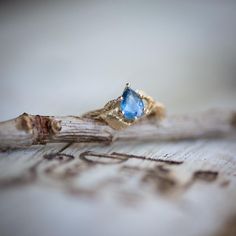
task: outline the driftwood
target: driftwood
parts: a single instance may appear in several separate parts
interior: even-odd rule
[[[190,139],[216,137],[229,134],[233,131],[233,127],[235,127],[236,114],[234,111],[224,110],[213,110],[205,112],[188,115],[169,116],[162,121],[148,120],[144,120],[129,128],[121,131],[114,130],[106,124],[104,123],[89,119],[73,116],[58,117],[56,116],[50,116],[30,115],[25,113],[14,119],[0,123],[0,149],[10,148],[25,147],[38,144],[55,143],[67,142],[65,143],[92,143],[109,144],[116,140],[123,141],[158,141],[171,140]]]

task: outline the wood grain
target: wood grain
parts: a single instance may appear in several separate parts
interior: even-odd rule
[[[232,235],[232,218],[236,212],[236,135],[214,139],[184,140],[163,142],[129,143],[117,143],[107,146],[80,144],[48,144],[44,146],[33,146],[27,149],[8,150],[0,153],[0,212],[3,217],[0,223],[1,232],[6,233],[0,235],[12,235],[18,227],[18,235],[26,235],[28,230],[36,235],[48,234],[57,235],[81,233],[85,235],[102,235],[106,234],[117,235],[145,235],[148,231],[148,235],[184,235],[188,236],[203,235]],[[15,219],[13,228],[7,219]],[[37,224],[44,227],[38,228]],[[48,210],[44,211],[46,205]],[[17,201],[17,211],[15,206]]]
[[[156,120],[145,119],[134,125],[124,130],[120,131],[114,130],[105,123],[94,120],[72,116],[65,117],[30,115],[25,113],[15,119],[3,122],[0,123],[0,149],[26,147],[39,144],[67,142],[68,143],[76,142],[77,143],[90,143],[109,144],[115,141],[123,141],[127,142],[142,141],[161,141],[172,140],[191,139],[217,137],[230,134],[235,131],[235,112],[231,110],[211,110],[205,112],[193,114],[174,116],[167,116],[167,118],[162,121]]]

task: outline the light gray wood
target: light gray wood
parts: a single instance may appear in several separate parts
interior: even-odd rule
[[[115,143],[109,146],[77,144],[48,144],[44,146],[33,146],[27,149],[10,150],[0,153],[0,212],[2,217],[0,223],[1,235],[75,235],[166,235],[196,236],[203,235],[234,235],[235,227],[236,203],[236,136],[232,134],[225,137],[208,139],[137,143]]]
[[[209,110],[209,111],[193,114],[173,116],[168,116],[162,121],[156,120],[144,119],[140,122],[124,130],[120,131],[114,130],[105,123],[99,122],[94,120],[73,116],[62,117],[31,115],[25,113],[15,119],[3,122],[0,123],[0,148],[4,149],[8,148],[25,147],[38,144],[68,142],[109,144],[115,141],[124,141],[128,142],[139,141],[157,141],[170,140],[191,139],[213,137],[227,135],[234,131],[235,121],[236,114],[234,110]]]

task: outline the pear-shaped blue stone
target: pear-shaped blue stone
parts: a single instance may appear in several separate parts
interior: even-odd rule
[[[120,104],[120,108],[126,120],[133,120],[140,117],[144,114],[144,104],[140,96],[133,90],[129,88],[126,88],[122,96],[123,98]]]

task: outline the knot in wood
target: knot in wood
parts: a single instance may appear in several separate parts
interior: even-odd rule
[[[36,115],[32,121],[33,132],[35,135],[34,144],[44,144],[48,140],[49,136],[54,134],[60,131],[61,128],[59,122],[55,120],[51,117],[46,116],[42,116]]]

